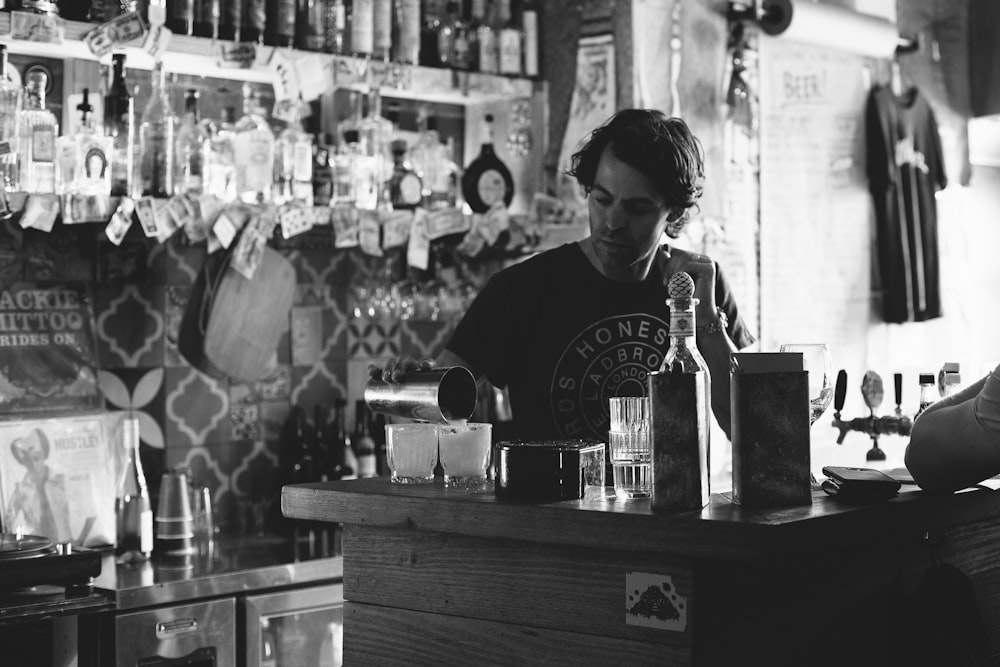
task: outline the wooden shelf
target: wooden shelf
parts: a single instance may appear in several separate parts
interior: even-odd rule
[[[222,48],[232,48],[233,42],[173,34],[163,57],[164,66],[170,72],[267,84],[274,82],[276,72],[270,64],[275,51],[280,51],[311,71],[320,67],[329,75],[330,87],[366,88],[370,80],[383,82],[386,92],[398,97],[463,105],[467,105],[532,96],[544,90],[546,83],[537,80],[447,69],[399,65],[355,58],[258,44],[255,64],[248,68],[227,67],[222,64]],[[62,44],[17,40],[10,38],[11,13],[0,11],[0,40],[14,53],[64,59],[100,60],[87,48],[84,38],[97,24],[75,21],[63,21],[65,32]],[[129,68],[152,69],[153,58],[141,48],[141,40],[137,39],[124,45]],[[108,54],[100,62],[111,62]]]

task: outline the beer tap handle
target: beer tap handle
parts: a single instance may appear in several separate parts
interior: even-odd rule
[[[846,396],[847,382],[847,375],[846,370],[841,369],[838,373],[835,387],[834,402],[834,407],[836,412],[839,413],[843,408]]]
[[[841,369],[838,373],[834,393],[834,406],[835,410],[833,424],[840,431],[836,443],[841,445],[845,439],[847,432],[852,429],[850,424],[841,420],[841,412],[844,406],[846,396],[847,384],[847,375],[846,370]]]
[[[902,373],[894,373],[894,395],[897,414],[901,414]]]

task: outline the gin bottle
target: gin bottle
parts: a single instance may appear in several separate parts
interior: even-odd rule
[[[187,89],[185,96],[185,114],[177,134],[175,153],[176,157],[175,180],[174,192],[178,194],[201,194],[204,190],[205,170],[210,158],[209,136],[199,116],[198,106],[199,92],[194,89]]]
[[[228,106],[223,109],[220,121],[215,131],[211,134],[208,166],[206,171],[207,175],[206,192],[228,202],[236,200],[236,170],[234,154],[235,126],[235,111],[233,107]]]
[[[420,176],[412,164],[407,158],[407,145],[404,139],[393,140],[391,147],[393,158],[393,170],[388,182],[388,190],[389,202],[394,210],[411,210],[420,205],[423,199],[423,184]]]
[[[655,510],[687,510],[700,508],[707,504],[709,497],[710,405],[710,371],[696,345],[695,336],[695,308],[699,300],[693,297],[695,283],[687,273],[679,272],[669,278],[667,304],[670,308],[669,347],[659,370],[649,374],[648,386],[651,408],[652,468],[653,486],[651,508]]]
[[[94,129],[92,117],[93,108],[89,102],[89,89],[84,88],[82,102],[76,107],[80,112],[80,127],[74,135],[57,138],[58,156],[59,191],[64,194],[109,194],[111,185],[111,164],[112,140],[100,134]]]
[[[244,87],[244,114],[236,123],[234,133],[234,156],[237,180],[236,185],[238,197],[246,203],[265,203],[271,201],[274,166],[275,137],[267,121],[263,115],[259,92],[248,85]]]
[[[312,136],[304,131],[297,115],[279,135],[277,141],[275,167],[275,202],[279,204],[293,203],[305,206],[313,206],[312,175],[313,149]]]
[[[143,113],[140,128],[140,178],[142,195],[163,198],[170,197],[173,193],[173,183],[175,128],[176,119],[172,111],[166,90],[165,73],[161,62],[155,62],[152,76],[152,94],[148,105]]]
[[[112,56],[112,79],[107,92],[104,97],[104,133],[112,140],[111,167],[111,195],[116,196],[133,195],[135,138],[135,123],[134,100],[128,89],[125,78],[125,54],[117,53]]]
[[[0,44],[0,173],[3,179],[3,187],[5,191],[12,192],[19,189],[18,164],[18,140],[17,125],[21,110],[22,98],[21,88],[8,78],[8,54],[6,45]]]
[[[55,193],[55,139],[58,134],[58,123],[53,113],[45,108],[45,92],[49,77],[42,71],[33,71],[28,73],[25,91],[24,107],[20,114],[19,130],[20,136],[20,148],[19,152],[21,189],[31,193]]]
[[[153,516],[148,489],[139,452],[139,423],[136,417],[128,417],[122,421],[123,439],[122,464],[117,481],[115,507],[117,531],[115,552],[117,563],[128,563],[148,560],[153,548]]]

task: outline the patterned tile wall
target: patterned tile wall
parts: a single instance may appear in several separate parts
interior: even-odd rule
[[[187,465],[194,480],[212,489],[223,529],[241,527],[252,499],[262,499],[275,518],[278,514],[280,435],[291,405],[303,406],[311,416],[315,404],[331,407],[337,398],[347,399],[347,425],[354,427],[353,402],[362,397],[368,364],[403,352],[420,358],[438,354],[453,324],[449,321],[414,321],[353,319],[349,299],[350,281],[382,271],[386,260],[367,256],[356,249],[334,249],[328,232],[314,231],[291,240],[272,243],[296,267],[297,285],[288,324],[267,374],[254,383],[239,384],[215,380],[192,367],[178,351],[177,338],[183,312],[206,253],[204,245],[192,246],[179,233],[162,245],[148,242],[134,227],[119,248],[109,243],[97,225],[58,226],[51,234],[21,229],[11,221],[4,223],[0,276],[2,281],[31,280],[85,281],[91,283],[98,358],[102,387],[115,384],[114,401],[105,403],[108,409],[131,409],[140,415],[143,458],[154,491],[162,471],[176,465]]]

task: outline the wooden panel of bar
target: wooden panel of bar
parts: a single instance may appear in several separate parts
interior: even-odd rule
[[[490,490],[462,491],[435,486],[392,485],[386,480],[355,480],[284,487],[281,506],[287,517],[344,522],[345,598],[349,601],[344,647],[351,664],[393,664],[401,653],[418,664],[646,664],[689,665],[844,664],[844,651],[866,650],[848,664],[885,664],[908,648],[898,643],[919,608],[912,596],[932,563],[949,562],[970,578],[994,655],[1000,655],[1000,562],[993,547],[1000,538],[1000,494],[984,490],[934,497],[908,486],[895,500],[870,505],[844,504],[817,492],[808,506],[768,510],[742,508],[717,495],[702,511],[660,514],[650,511],[648,501],[623,502],[605,498],[534,504],[499,501]]]

